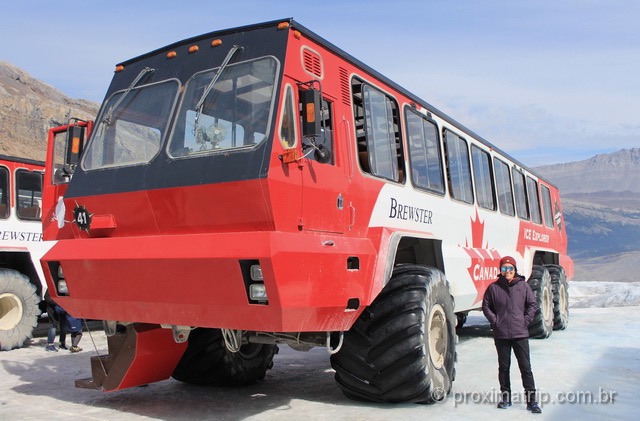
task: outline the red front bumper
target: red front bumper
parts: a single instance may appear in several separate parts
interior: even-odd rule
[[[42,260],[50,290],[55,291],[49,263],[61,263],[70,295],[54,298],[74,316],[92,319],[279,332],[348,330],[364,307],[369,304],[375,259],[374,246],[366,239],[356,239],[327,234],[307,233],[252,232],[248,233],[203,234],[116,238],[93,238],[58,241]],[[240,262],[246,259],[258,260],[262,268],[269,304],[249,304]],[[354,302],[360,303],[357,310],[352,309]],[[354,269],[354,258],[358,263]]]

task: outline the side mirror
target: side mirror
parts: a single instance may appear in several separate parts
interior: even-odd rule
[[[309,89],[300,92],[302,107],[302,129],[304,137],[318,137],[322,135],[321,95],[319,90]]]
[[[67,133],[66,147],[66,151],[64,165],[64,170],[67,174],[72,175],[79,161],[83,149],[85,137],[85,127],[77,126],[70,126]]]
[[[314,159],[318,162],[324,164],[331,162],[332,156],[331,157],[331,152],[322,145],[318,145],[315,149],[314,154]]]

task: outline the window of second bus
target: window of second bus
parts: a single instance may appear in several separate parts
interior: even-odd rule
[[[444,195],[444,181],[442,167],[442,160],[437,125],[412,109],[407,109],[406,116],[406,123],[408,139],[412,182],[415,187]]]
[[[10,212],[9,195],[10,195],[9,188],[9,170],[5,167],[0,167],[0,218],[5,219],[10,216]]]
[[[16,173],[16,195],[17,199],[16,208],[17,217],[24,220],[40,220],[41,216],[42,192],[42,173],[33,171],[19,170]]]

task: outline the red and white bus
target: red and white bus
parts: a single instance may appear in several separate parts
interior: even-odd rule
[[[499,258],[512,254],[539,298],[541,309],[530,329],[533,336],[544,337],[567,326],[567,280],[572,273],[559,193],[557,188],[461,124],[293,20],[288,19],[215,32],[181,41],[119,64],[86,146],[78,134],[68,136],[66,149],[49,145],[49,184],[45,189],[45,239],[57,241],[42,261],[53,297],[75,317],[105,320],[110,355],[94,359],[93,379],[78,382],[79,386],[114,390],[169,378],[191,383],[231,385],[248,384],[263,378],[280,343],[302,350],[327,345],[338,383],[348,397],[383,402],[433,402],[450,392],[455,370],[456,323],[463,323],[468,312],[479,309],[485,288],[496,279]]]
[[[41,207],[42,197],[42,180],[44,169],[44,162],[29,159],[0,155],[0,350],[6,351],[28,345],[43,309],[46,289],[40,261],[49,246],[42,241]]]

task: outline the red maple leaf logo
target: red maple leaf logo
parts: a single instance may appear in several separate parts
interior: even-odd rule
[[[502,256],[494,249],[489,248],[489,244],[484,244],[484,223],[480,219],[476,208],[475,218],[471,216],[471,245],[468,238],[464,247],[465,252],[471,257],[471,263],[468,269],[470,277],[473,281],[477,291],[477,295],[474,301],[473,306],[480,302],[488,285],[495,281],[499,273],[499,263]]]

